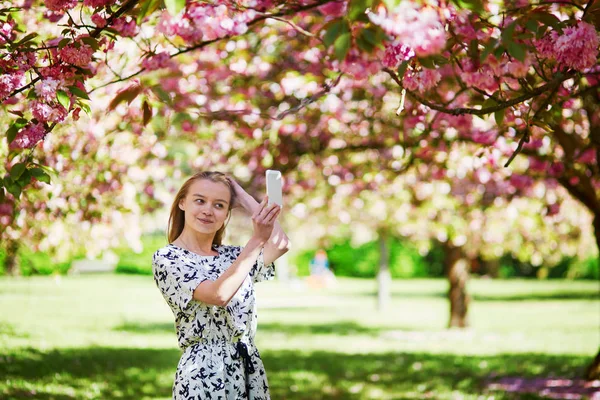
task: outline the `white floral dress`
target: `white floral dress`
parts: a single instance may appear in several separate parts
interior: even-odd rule
[[[242,248],[234,246],[213,246],[219,256],[202,256],[174,245],[170,244],[156,251],[153,258],[153,273],[155,282],[174,314],[179,346],[183,351],[176,373],[173,389],[173,399],[180,400],[246,400],[265,400],[270,399],[265,369],[254,341],[257,323],[254,283],[274,279],[274,264],[264,265],[262,250],[248,277],[226,307],[204,304],[193,299],[193,292],[200,283],[206,280],[215,281],[240,255]]]

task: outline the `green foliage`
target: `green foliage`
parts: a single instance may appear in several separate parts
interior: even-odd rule
[[[473,275],[486,275],[503,279],[510,278],[589,279],[600,279],[600,269],[597,258],[593,257],[583,260],[571,257],[566,257],[557,265],[553,267],[537,267],[521,261],[508,254],[501,257],[497,271],[491,271],[480,261],[480,267],[472,269]],[[423,256],[409,243],[397,238],[391,238],[388,244],[390,254],[389,265],[392,278],[407,278],[440,277],[444,276],[444,253],[442,248],[434,245],[429,252]],[[347,240],[333,245],[327,252],[331,267],[336,276],[364,278],[372,278],[376,276],[379,263],[379,243],[374,241],[355,247]],[[309,249],[291,255],[291,263],[296,265],[298,276],[309,276],[309,264],[315,253],[316,249]]]
[[[348,240],[336,244],[327,250],[330,265],[336,276],[371,278],[376,276],[379,264],[379,243],[375,241],[366,243],[355,248]],[[415,248],[405,241],[393,238],[389,240],[388,247],[390,252],[389,265],[392,278],[438,277],[443,275],[443,255],[436,249],[425,257],[421,256]],[[306,251],[300,252],[293,256],[291,262],[297,266],[297,272],[299,276],[305,276],[309,274],[309,264],[316,250],[311,249]]]
[[[565,273],[563,277],[571,279],[579,279],[600,280],[600,261],[598,257],[590,257],[584,260],[576,260]]]
[[[169,13],[173,16],[179,14],[181,10],[185,7],[185,0],[165,0],[165,5]]]
[[[600,278],[600,268],[598,258],[592,257],[581,260],[575,257],[564,257],[561,262],[552,267],[541,266],[537,267],[526,262],[522,262],[508,254],[500,258],[500,266],[498,270],[498,277],[503,279],[510,278],[572,279],[591,280],[596,280]],[[489,272],[484,270],[479,273],[486,274]]]
[[[25,276],[40,275],[65,274],[68,272],[71,266],[71,261],[58,263],[54,262],[51,256],[44,252],[34,252],[29,249],[21,248],[18,253],[18,261],[21,275]]]
[[[117,252],[119,259],[116,269],[116,273],[147,275],[152,275],[152,256],[158,249],[166,245],[167,243],[165,236],[161,234],[156,235],[150,235],[142,237],[143,250],[140,253],[136,253],[128,247],[121,248]]]

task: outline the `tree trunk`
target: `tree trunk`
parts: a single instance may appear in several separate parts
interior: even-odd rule
[[[19,275],[18,254],[19,244],[17,240],[7,239],[3,247],[6,252],[6,256],[5,258],[3,267],[6,274],[14,276]]]
[[[379,268],[377,276],[378,290],[378,310],[383,311],[388,308],[391,298],[390,288],[391,284],[391,276],[389,268],[389,251],[387,243],[387,234],[382,231],[379,235],[380,255]]]
[[[593,380],[600,379],[600,347],[596,356],[590,365],[586,369],[585,378],[589,380]],[[599,252],[598,256],[600,260],[600,214],[596,214],[593,223],[594,230],[597,247]]]
[[[495,259],[493,260],[489,260],[484,262],[485,268],[485,275],[491,278],[497,278],[499,277],[500,267],[500,261],[499,259]]]
[[[466,288],[469,276],[469,267],[467,261],[464,257],[460,248],[446,244],[444,245],[445,253],[445,260],[444,260],[446,271],[449,281],[449,291],[448,293],[450,305],[450,313],[449,328],[458,327],[463,328],[468,326],[467,312],[470,299],[467,293]]]

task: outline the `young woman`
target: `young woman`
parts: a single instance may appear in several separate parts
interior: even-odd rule
[[[155,252],[153,259],[153,270],[155,282],[174,314],[179,346],[184,351],[178,365],[173,388],[173,398],[179,400],[195,399],[230,400],[252,399],[257,400],[270,399],[266,375],[259,353],[254,344],[257,322],[254,283],[274,278],[274,261],[288,251],[289,241],[276,220],[282,209],[276,205],[268,205],[266,198],[259,204],[232,179],[219,172],[201,172],[191,177],[179,190],[171,208],[168,232],[169,244]],[[252,215],[253,235],[243,248],[221,244],[231,210],[239,206]]]

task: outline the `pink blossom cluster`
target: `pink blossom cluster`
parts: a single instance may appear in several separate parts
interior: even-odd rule
[[[45,0],[45,4],[48,9],[52,11],[62,12],[73,8],[78,4],[78,0]]]
[[[383,30],[394,38],[394,43],[401,43],[413,49],[417,56],[426,56],[439,53],[443,50],[446,44],[446,33],[437,11],[431,7],[422,7],[410,1],[403,1],[395,11],[388,15],[384,8],[379,8],[378,13],[369,12],[368,17],[375,24],[380,26]]]
[[[92,15],[91,19],[92,21],[97,27],[102,28],[106,26],[107,25],[107,21],[101,14],[97,13],[96,13]]]
[[[63,17],[65,13],[62,11],[58,11],[46,10],[43,15],[43,16],[51,22],[56,22],[60,21]]]
[[[253,10],[244,13],[231,10],[226,5],[214,5],[193,2],[195,3],[188,4],[186,11],[182,16],[172,17],[168,13],[164,13],[158,26],[159,31],[168,36],[178,35],[187,42],[192,43],[196,43],[218,39],[232,34],[237,35],[245,33],[248,28],[247,23],[254,14]]]
[[[0,22],[0,44],[5,44],[6,42],[5,36],[6,37],[10,40],[14,40],[15,34],[13,30],[14,26],[14,22]]]
[[[492,67],[493,63],[487,63],[483,65],[476,66],[471,59],[466,59],[462,60],[462,68],[457,68],[458,74],[466,85],[470,87],[476,87],[493,93],[499,87],[499,81],[497,77],[500,73],[498,70],[496,73]]]
[[[345,15],[347,8],[347,1],[343,0],[336,0],[323,5],[318,8],[321,13],[328,16],[335,17],[339,17]]]
[[[404,75],[403,82],[404,87],[409,90],[412,91],[418,90],[421,94],[425,92],[437,85],[441,79],[441,75],[438,70],[428,69],[424,69],[417,72],[411,70],[407,70]]]
[[[410,59],[415,56],[415,52],[411,48],[404,44],[398,43],[400,44],[386,44],[385,51],[382,62],[385,67],[393,69],[397,67],[402,61],[406,61]]]
[[[565,170],[565,168],[564,164],[557,162],[555,162],[551,164],[548,173],[549,171],[550,176],[554,177],[558,177],[562,176]]]
[[[526,76],[528,72],[531,65],[529,58],[526,58],[524,62],[522,62],[517,60],[513,60],[508,62],[504,65],[504,71],[509,74],[516,78],[522,78]]]
[[[135,20],[130,17],[121,17],[114,20],[110,27],[114,28],[122,37],[134,37],[138,31],[138,27]]]
[[[30,105],[33,117],[37,119],[39,123],[40,122],[63,122],[67,115],[67,110],[61,105],[55,103],[52,105],[45,103],[37,101],[33,101]]]
[[[534,185],[534,181],[532,177],[526,175],[522,175],[514,173],[513,173],[510,178],[510,182],[512,186],[520,190],[524,190],[529,188]]]
[[[92,60],[93,50],[90,46],[82,43],[78,43],[79,47],[74,43],[66,46],[59,50],[59,56],[62,61],[69,64],[81,67],[85,67],[89,65]]]
[[[576,157],[577,162],[585,164],[595,164],[596,162],[596,151],[594,148],[590,148],[586,150],[585,150],[579,155]]]
[[[37,55],[33,52],[23,52],[15,51],[4,55],[4,56],[0,61],[0,69],[7,71],[8,70],[15,70],[25,72],[29,70],[36,63],[37,59]]]
[[[469,135],[473,142],[480,144],[487,145],[491,145],[495,143],[498,136],[497,132],[492,130],[488,131],[472,130]]]
[[[281,1],[273,0],[222,0],[221,3],[226,4],[230,6],[230,8],[238,8],[243,7],[260,11],[265,11],[270,9],[278,5],[280,5]]]
[[[45,101],[53,101],[56,97],[56,92],[61,82],[59,80],[49,77],[38,82],[35,87],[35,92],[38,97],[39,98]]]
[[[150,71],[156,70],[161,68],[165,68],[169,67],[171,63],[171,59],[169,53],[165,52],[161,52],[154,55],[150,56],[146,58],[142,61],[142,67],[147,70]]]
[[[45,137],[46,131],[42,123],[38,123],[36,124],[30,124],[25,127],[20,131],[17,134],[14,140],[11,142],[10,147],[12,149],[28,149],[34,147],[39,141]]]
[[[104,7],[108,5],[114,4],[117,0],[84,0],[84,5],[86,6],[95,8]]]
[[[378,60],[371,58],[366,52],[360,52],[356,49],[352,48],[349,52],[346,57],[342,62],[339,67],[341,71],[352,76],[357,80],[362,80],[377,73],[380,69],[380,64]]]
[[[12,216],[13,211],[13,207],[11,204],[7,203],[0,203],[0,216]],[[1,222],[4,224],[4,221]]]
[[[542,57],[555,60],[559,66],[566,67],[581,71],[596,65],[600,43],[600,36],[593,25],[583,21],[579,21],[575,26],[565,28],[562,35],[559,35],[557,31],[553,31],[540,40],[534,42],[535,46]]]
[[[559,214],[561,205],[560,203],[552,203],[554,204],[549,204],[547,207],[547,216],[553,216]]]
[[[547,161],[538,159],[539,158],[533,157],[529,157],[529,163],[528,170],[535,172],[546,172],[548,169],[550,165],[551,164]]]
[[[468,43],[472,40],[476,40],[481,41],[485,39],[490,34],[485,31],[481,29],[475,29],[471,20],[475,15],[467,10],[459,10],[454,16],[452,23],[452,27],[455,34],[463,38],[464,42]]]
[[[15,90],[25,85],[25,76],[21,71],[16,73],[0,75],[0,100],[4,100],[8,96]]]

